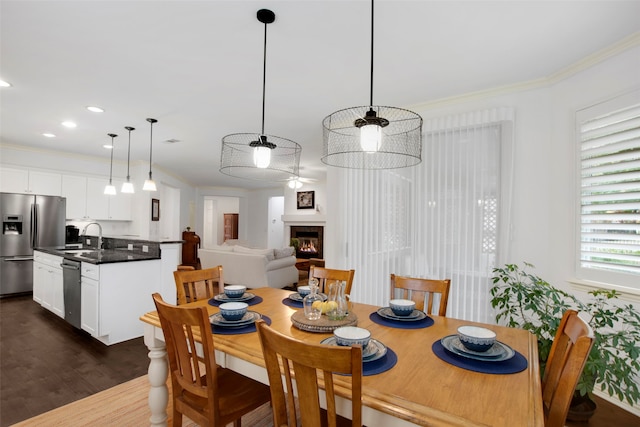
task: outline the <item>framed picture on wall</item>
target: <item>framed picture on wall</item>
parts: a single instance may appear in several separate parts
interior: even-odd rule
[[[297,209],[314,209],[315,207],[314,195],[315,191],[304,191],[302,192],[297,192]]]
[[[160,215],[160,203],[159,199],[152,199],[151,218],[152,221],[159,221]]]

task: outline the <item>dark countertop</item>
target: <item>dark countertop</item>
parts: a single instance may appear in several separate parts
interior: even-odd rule
[[[160,254],[142,253],[125,249],[104,249],[99,251],[95,248],[87,247],[80,249],[72,248],[68,248],[64,246],[59,246],[55,247],[41,247],[33,249],[72,260],[94,264],[98,264],[115,263],[137,261],[157,260],[161,259]]]

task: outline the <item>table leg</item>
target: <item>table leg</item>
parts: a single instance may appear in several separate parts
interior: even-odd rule
[[[165,342],[155,337],[156,328],[150,325],[145,325],[144,341],[149,350],[148,356],[150,360],[148,371],[148,379],[150,386],[148,402],[151,413],[150,422],[153,427],[158,426],[167,427],[167,406],[169,397],[167,385],[168,365],[166,347]]]

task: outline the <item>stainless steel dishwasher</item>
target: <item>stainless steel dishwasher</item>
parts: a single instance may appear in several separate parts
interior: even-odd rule
[[[81,329],[81,262],[70,260],[65,258],[61,265],[63,272],[64,298],[65,320],[75,327]]]

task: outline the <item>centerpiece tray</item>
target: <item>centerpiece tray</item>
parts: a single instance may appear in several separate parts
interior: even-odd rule
[[[341,320],[331,320],[323,314],[319,320],[308,320],[304,315],[303,310],[299,310],[292,314],[291,319],[293,325],[299,329],[310,332],[325,333],[333,332],[334,329],[344,326],[353,326],[357,325],[357,316],[352,312],[347,315],[347,317]]]

